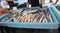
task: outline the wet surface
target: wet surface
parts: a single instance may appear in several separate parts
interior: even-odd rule
[[[0,28],[0,29],[0,33],[59,33],[59,29],[51,30],[53,29],[27,29],[23,28],[25,29],[21,28],[12,28],[4,27],[2,28]],[[1,32],[2,29],[4,30],[2,31]]]

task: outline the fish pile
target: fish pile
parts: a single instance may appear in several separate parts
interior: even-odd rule
[[[31,9],[27,9],[20,13],[18,12],[13,11],[15,12],[10,16],[3,20],[5,21],[2,22],[15,22],[13,21],[17,22],[15,21],[20,22],[53,22],[51,15],[49,13],[47,8],[41,8],[43,9],[39,8],[35,8]]]
[[[13,14],[9,14],[11,15],[5,18],[7,19],[3,19],[2,22],[14,22],[14,19],[15,21],[18,16],[19,15],[17,11],[16,13],[15,10]]]
[[[47,9],[46,8],[40,9],[42,8],[38,9],[28,10],[24,10],[26,11],[28,11],[24,13],[23,11],[23,14],[17,18],[19,22],[52,22],[53,21],[51,15],[49,14]],[[31,11],[31,12],[30,13],[30,11]],[[33,12],[32,13],[32,11],[33,11]]]

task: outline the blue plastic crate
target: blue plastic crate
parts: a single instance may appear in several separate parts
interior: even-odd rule
[[[54,22],[0,22],[1,25],[0,26],[5,26],[17,28],[27,28],[40,29],[58,29],[59,25],[58,26],[59,23],[57,19],[54,14],[50,8],[48,8],[48,11],[52,17],[53,21]]]
[[[50,7],[52,11],[53,11],[59,22],[60,22],[60,12],[56,7],[56,6],[60,6],[59,3],[58,5],[52,6]]]
[[[8,14],[6,14],[0,18],[0,22],[7,17],[11,15],[7,13]]]

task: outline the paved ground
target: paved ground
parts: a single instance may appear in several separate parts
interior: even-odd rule
[[[25,29],[21,28],[17,29],[18,28],[12,28],[4,27],[3,32],[4,33],[59,33],[58,30],[53,30],[52,32],[52,30],[40,29]],[[0,28],[0,33],[1,33],[1,29]],[[6,30],[5,31],[5,29],[6,29]],[[6,32],[7,31],[9,32]]]

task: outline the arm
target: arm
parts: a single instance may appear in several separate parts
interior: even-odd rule
[[[57,1],[53,4],[55,4],[60,0],[55,0]]]
[[[2,8],[0,8],[0,13],[4,13],[3,14],[10,12],[8,13],[12,14],[12,11],[11,10],[7,10]]]

